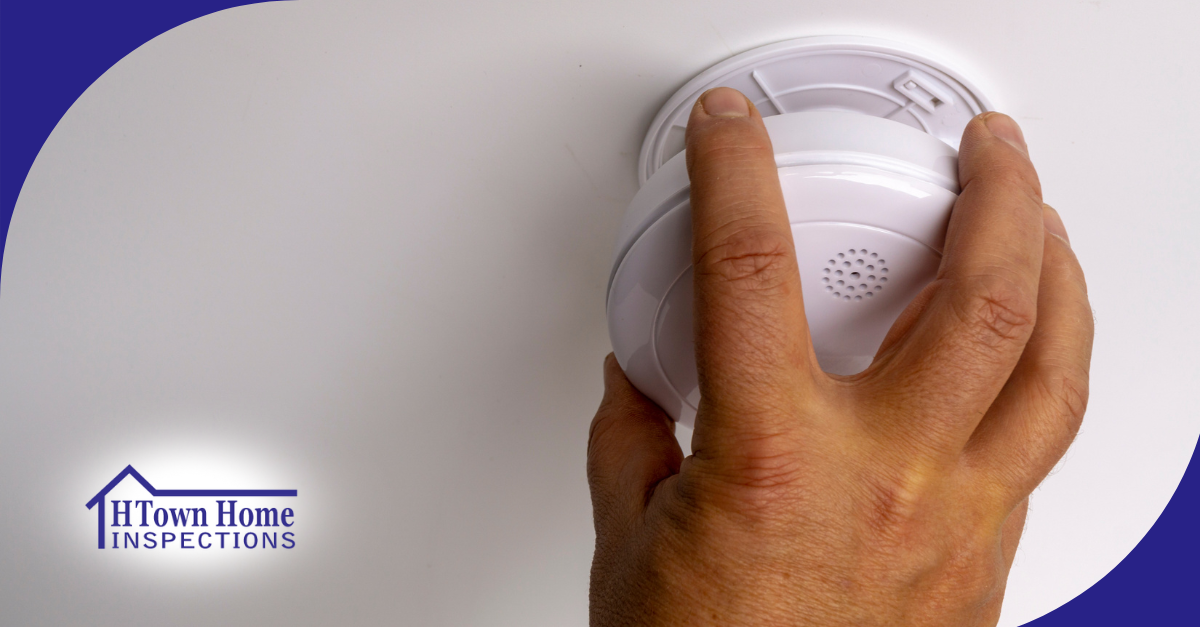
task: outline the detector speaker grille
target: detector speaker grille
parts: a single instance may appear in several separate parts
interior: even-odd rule
[[[930,247],[909,237],[888,230],[846,223],[805,223],[792,226],[801,275],[806,312],[815,351],[823,369],[834,374],[854,374],[868,366],[891,325],[915,295],[935,277],[941,256]],[[856,248],[847,247],[830,254],[830,241],[855,242]]]
[[[851,248],[839,252],[828,260],[822,270],[821,282],[824,286],[824,290],[835,298],[848,302],[868,300],[872,299],[884,289],[889,279],[888,275],[890,271],[887,260],[876,252],[863,248]]]

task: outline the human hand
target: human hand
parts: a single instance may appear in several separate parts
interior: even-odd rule
[[[952,213],[938,276],[899,317],[867,371],[848,377],[824,374],[816,361],[805,318],[794,247],[768,135],[754,106],[735,90],[719,87],[700,97],[687,126],[687,158],[692,200],[696,352],[701,398],[689,457],[683,459],[670,417],[630,385],[611,354],[605,362],[605,396],[590,428],[587,466],[597,537],[591,576],[590,609],[593,627],[624,625],[947,625],[995,625],[1030,495],[1062,455],[1080,426],[1086,405],[1093,326],[1083,275],[1057,213],[1042,202],[1040,185],[1017,123],[1002,114],[981,114],[964,130],[959,167],[962,191]]]

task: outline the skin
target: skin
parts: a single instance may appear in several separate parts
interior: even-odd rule
[[[898,318],[869,369],[855,376],[832,376],[821,371],[810,343],[793,243],[768,136],[755,106],[734,89],[716,88],[700,97],[687,127],[687,159],[693,210],[696,350],[701,396],[690,456],[683,458],[670,417],[631,385],[610,353],[604,364],[605,394],[589,432],[587,469],[597,533],[589,599],[592,626],[669,625],[973,626],[995,625],[1032,491],[1061,458],[1080,427],[1086,406],[1093,326],[1084,277],[1057,212],[1042,202],[1041,188],[1018,124],[1001,113],[982,114],[965,128],[959,162],[962,192],[954,207],[938,276]]]

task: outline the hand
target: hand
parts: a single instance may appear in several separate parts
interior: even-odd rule
[[[718,87],[700,98],[688,122],[686,159],[691,183],[697,365],[702,396],[692,442],[693,455],[683,459],[670,417],[630,385],[611,354],[605,362],[605,396],[590,428],[587,466],[597,536],[589,596],[592,626],[636,625],[943,625],[956,627],[995,624],[1027,509],[1028,496],[1065,452],[1085,415],[1093,326],[1083,275],[1057,213],[1042,202],[1040,185],[1018,125],[1008,116],[992,112],[973,119],[964,131],[959,167],[962,192],[953,211],[938,275],[897,320],[868,370],[847,378],[822,372],[810,344],[792,238],[768,135],[754,106],[736,90]]]

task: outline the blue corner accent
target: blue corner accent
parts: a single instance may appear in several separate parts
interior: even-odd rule
[[[45,141],[67,110],[96,79],[133,50],[168,30],[205,15],[238,6],[260,3],[267,0],[111,0],[107,2],[47,0],[6,0],[0,3],[0,168],[0,265],[17,198],[29,171]]]
[[[1200,624],[1200,493],[1200,465],[1193,449],[1192,461],[1167,507],[1147,534],[1124,560],[1106,576],[1079,596],[1048,614],[1027,624],[1031,627],[1183,626]],[[1121,508],[1121,503],[1113,502],[1112,508]]]

